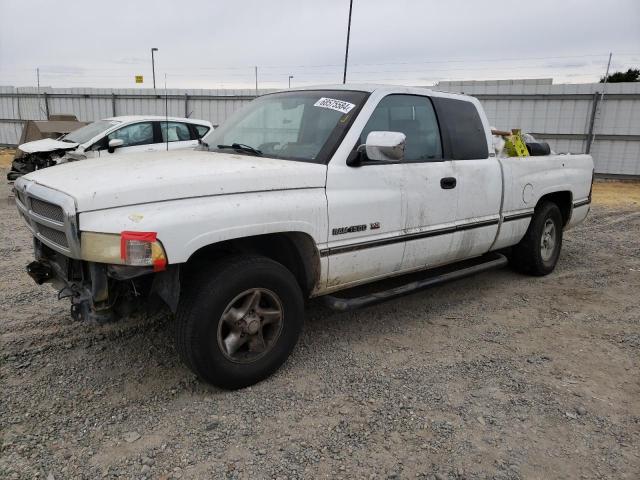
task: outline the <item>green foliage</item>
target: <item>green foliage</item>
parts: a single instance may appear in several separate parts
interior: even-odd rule
[[[610,75],[607,80],[608,83],[631,82],[640,82],[640,69],[633,69],[629,68],[626,72],[616,72]],[[604,77],[600,78],[600,83],[604,83]]]

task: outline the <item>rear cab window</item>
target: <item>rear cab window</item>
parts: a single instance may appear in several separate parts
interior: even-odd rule
[[[440,97],[432,97],[440,125],[442,135],[444,158],[454,160],[486,159],[489,155],[487,140],[483,124],[475,104],[469,101]]]

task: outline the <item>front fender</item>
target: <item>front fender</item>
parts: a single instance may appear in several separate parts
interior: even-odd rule
[[[79,230],[119,234],[123,231],[154,231],[166,250],[169,263],[184,263],[196,251],[205,246],[227,240],[271,233],[290,232],[300,232],[308,234],[318,244],[326,243],[328,231],[326,197],[323,187],[240,194],[222,195],[159,202],[80,213]]]

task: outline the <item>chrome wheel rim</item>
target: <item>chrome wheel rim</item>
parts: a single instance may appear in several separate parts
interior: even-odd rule
[[[254,362],[264,356],[274,347],[281,333],[284,313],[281,301],[275,293],[267,289],[259,288],[252,288],[241,293],[231,300],[225,309],[218,324],[217,337],[218,345],[223,355],[229,360],[239,363],[249,363]]]
[[[541,256],[544,261],[549,261],[552,257],[554,253],[557,240],[556,237],[556,228],[555,224],[552,219],[548,218],[545,222],[543,229],[541,238],[540,247]]]

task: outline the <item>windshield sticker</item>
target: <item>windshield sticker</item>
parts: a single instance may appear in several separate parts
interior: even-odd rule
[[[317,107],[326,108],[338,111],[344,114],[349,113],[356,105],[345,101],[323,97],[322,97],[313,105]]]

